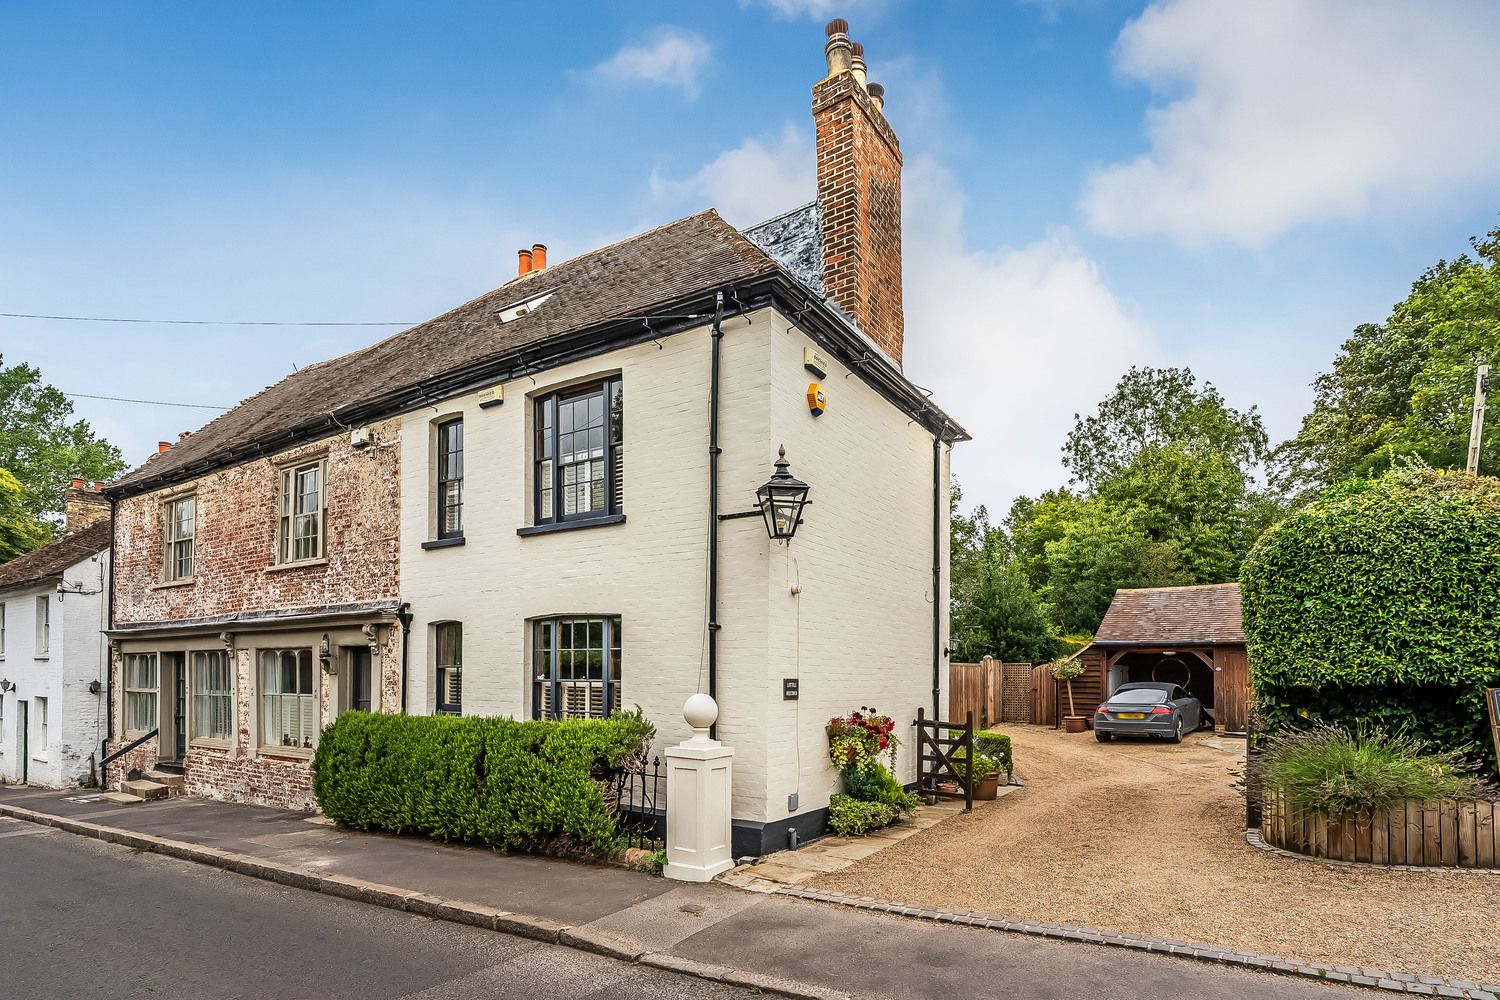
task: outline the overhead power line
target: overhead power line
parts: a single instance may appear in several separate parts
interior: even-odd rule
[[[295,327],[364,327],[387,326],[413,326],[417,324],[403,321],[317,322],[201,320],[106,317],[96,317],[0,312],[0,317],[9,318],[81,322],[151,324],[178,325]]]
[[[204,409],[225,411],[231,408],[226,406],[209,404],[198,404],[168,401],[153,400],[64,392],[63,395],[73,398],[81,398],[151,405]]]

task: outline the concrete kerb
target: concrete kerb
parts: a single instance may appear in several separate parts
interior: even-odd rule
[[[819,987],[684,959],[664,953],[643,953],[618,940],[534,916],[506,911],[339,875],[318,873],[245,855],[52,815],[0,802],[1,815],[81,836],[217,868],[236,874],[358,902],[582,950],[619,960],[798,1000],[849,1000],[848,995]]]
[[[1138,934],[1107,931],[1078,926],[888,902],[867,897],[856,897],[830,890],[784,886],[775,891],[781,895],[915,919],[1045,938],[1127,948],[1256,971],[1345,983],[1390,992],[1459,997],[1469,1000],[1500,1000],[1500,986],[1375,969],[1361,969],[1278,957],[1218,946],[1156,938]]]

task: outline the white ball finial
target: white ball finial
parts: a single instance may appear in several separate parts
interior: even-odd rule
[[[714,699],[706,693],[695,693],[688,698],[684,705],[683,712],[684,718],[694,730],[706,732],[715,722],[718,716],[718,707]]]

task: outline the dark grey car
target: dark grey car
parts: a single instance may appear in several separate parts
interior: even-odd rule
[[[1184,734],[1199,729],[1203,719],[1201,702],[1178,685],[1164,682],[1134,682],[1120,685],[1096,711],[1094,718],[1094,731],[1098,741],[1107,742],[1115,735],[1140,735],[1165,737],[1175,742],[1181,742]]]

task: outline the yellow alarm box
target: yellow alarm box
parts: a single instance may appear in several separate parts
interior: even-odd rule
[[[819,383],[814,382],[809,384],[807,391],[807,400],[810,411],[814,417],[822,415],[826,408],[826,397],[822,387]]]

